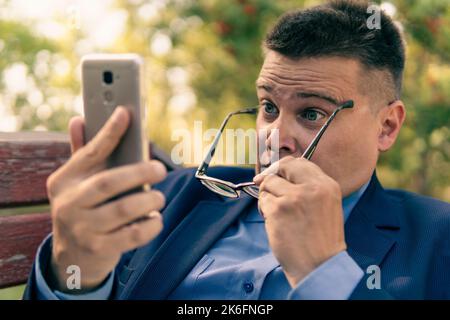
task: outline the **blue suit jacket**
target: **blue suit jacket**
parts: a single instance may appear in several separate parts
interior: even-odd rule
[[[368,289],[367,281],[371,274],[367,273],[352,294],[351,299],[450,299],[450,204],[404,191],[383,189],[374,174],[367,189],[351,213],[345,225],[345,236],[349,254],[365,272],[370,265],[378,265],[381,270],[381,289]],[[223,198],[208,190],[195,179],[193,169],[184,169],[170,173],[162,183],[154,186],[165,194],[167,204],[163,211],[164,228],[158,237],[147,245],[123,255],[117,267],[112,298],[121,299],[165,299],[180,283],[208,250],[234,220],[250,206],[256,205],[256,200],[245,195],[240,199]],[[209,175],[237,182],[251,181],[255,171],[249,169],[219,167],[210,169]],[[29,279],[24,295],[24,299],[36,299],[36,284],[33,272]],[[42,250],[40,261],[42,269],[46,270],[51,254],[51,241]]]

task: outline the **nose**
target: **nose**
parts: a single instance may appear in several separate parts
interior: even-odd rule
[[[296,141],[295,126],[296,126],[295,119],[287,115],[280,114],[277,119],[270,124],[266,129],[265,149],[271,152],[278,152],[280,159],[287,155],[292,155],[297,153],[299,149]],[[274,140],[277,139],[278,141]]]

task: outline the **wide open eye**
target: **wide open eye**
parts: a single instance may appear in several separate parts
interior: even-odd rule
[[[262,107],[265,114],[272,116],[278,114],[278,109],[275,105],[267,101],[262,103]]]
[[[308,121],[313,122],[321,120],[325,118],[326,117],[325,114],[317,110],[313,109],[308,109],[300,113],[300,117]]]

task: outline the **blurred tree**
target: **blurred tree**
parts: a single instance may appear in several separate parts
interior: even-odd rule
[[[388,186],[404,188],[427,195],[431,195],[450,201],[450,24],[450,1],[432,0],[419,1],[409,0],[398,0],[393,2],[397,8],[395,18],[401,22],[407,42],[407,60],[404,80],[403,99],[407,108],[407,118],[398,141],[393,149],[382,156],[379,167],[379,171],[382,179]]]
[[[193,129],[195,120],[203,120],[203,128],[217,128],[224,115],[232,110],[257,104],[254,85],[262,62],[261,42],[267,29],[281,13],[287,10],[317,4],[324,1],[292,0],[279,1],[265,0],[116,0],[113,9],[125,22],[123,29],[112,42],[101,45],[90,44],[88,40],[95,30],[81,27],[70,29],[60,41],[39,37],[34,31],[34,21],[0,21],[0,79],[4,79],[1,95],[5,109],[7,104],[20,120],[16,130],[44,129],[53,130],[65,130],[70,116],[80,111],[79,73],[75,71],[82,54],[94,51],[125,52],[139,52],[146,60],[147,102],[149,109],[149,136],[168,152],[178,142],[172,135],[175,129]],[[408,45],[403,98],[407,107],[407,121],[394,148],[382,156],[377,172],[385,185],[407,189],[450,201],[450,128],[450,8],[448,0],[395,0],[381,4],[402,24]],[[31,83],[24,92],[13,94],[4,76],[25,64],[27,84]]]
[[[65,128],[70,117],[74,115],[73,104],[73,94],[80,88],[74,77],[73,69],[67,59],[71,57],[61,44],[46,38],[38,36],[34,33],[32,28],[24,23],[13,21],[0,21],[0,79],[4,78],[0,83],[0,115],[7,121],[14,121],[15,127],[11,124],[11,128],[18,130],[60,130]],[[7,117],[8,113],[13,115]]]

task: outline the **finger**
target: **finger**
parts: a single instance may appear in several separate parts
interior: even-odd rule
[[[288,161],[280,163],[279,170],[279,175],[285,178],[289,181],[293,183],[298,184],[304,183],[315,179],[324,175],[323,171],[314,163],[304,158],[293,158],[292,161]]]
[[[295,158],[291,156],[287,156],[271,166],[267,170],[271,169],[271,173],[276,167],[276,174],[292,183],[297,184],[304,183],[319,176],[323,175],[323,171],[314,163],[304,158]],[[259,175],[254,178],[255,183],[261,183],[264,177],[263,175]]]
[[[116,231],[107,235],[106,238],[108,242],[114,250],[118,249],[122,252],[128,251],[144,245],[155,238],[161,231],[163,227],[161,213],[154,211],[149,215],[149,219],[123,227]]]
[[[80,151],[76,153],[70,164],[71,167],[76,167],[77,171],[89,171],[89,169],[96,166],[101,163],[103,163],[119,143],[121,138],[126,131],[130,121],[129,112],[124,107],[118,106],[108,120],[91,141],[88,142]]]
[[[71,148],[71,153],[73,154],[79,149],[84,146],[84,118],[80,116],[76,116],[72,118],[71,119],[69,123],[70,142]]]
[[[263,191],[264,192],[260,192],[258,202],[258,208],[261,215],[266,219],[272,216],[274,212],[276,212],[277,205],[276,204],[278,200],[279,202],[279,198],[269,192]]]
[[[160,191],[150,191],[148,192],[142,192],[130,195],[120,199],[108,203],[88,212],[90,216],[90,222],[95,230],[95,232],[106,233],[116,230],[128,223],[129,223],[153,211],[159,211],[165,206],[165,197]]]
[[[285,194],[290,189],[295,185],[285,179],[277,175],[271,174],[272,175],[265,176],[260,185],[259,186],[259,190],[261,191],[265,191],[270,193],[277,197],[279,197]]]
[[[82,182],[76,197],[84,202],[79,204],[82,207],[89,208],[99,204],[121,193],[142,185],[147,183],[152,184],[162,181],[167,174],[165,166],[159,161],[153,160],[135,164],[127,165],[103,171],[91,176]]]
[[[255,184],[260,184],[264,178],[265,176],[272,175],[279,175],[280,164],[284,164],[289,163],[297,159],[292,156],[287,156],[273,163],[266,169],[254,177],[253,182],[257,183]]]

